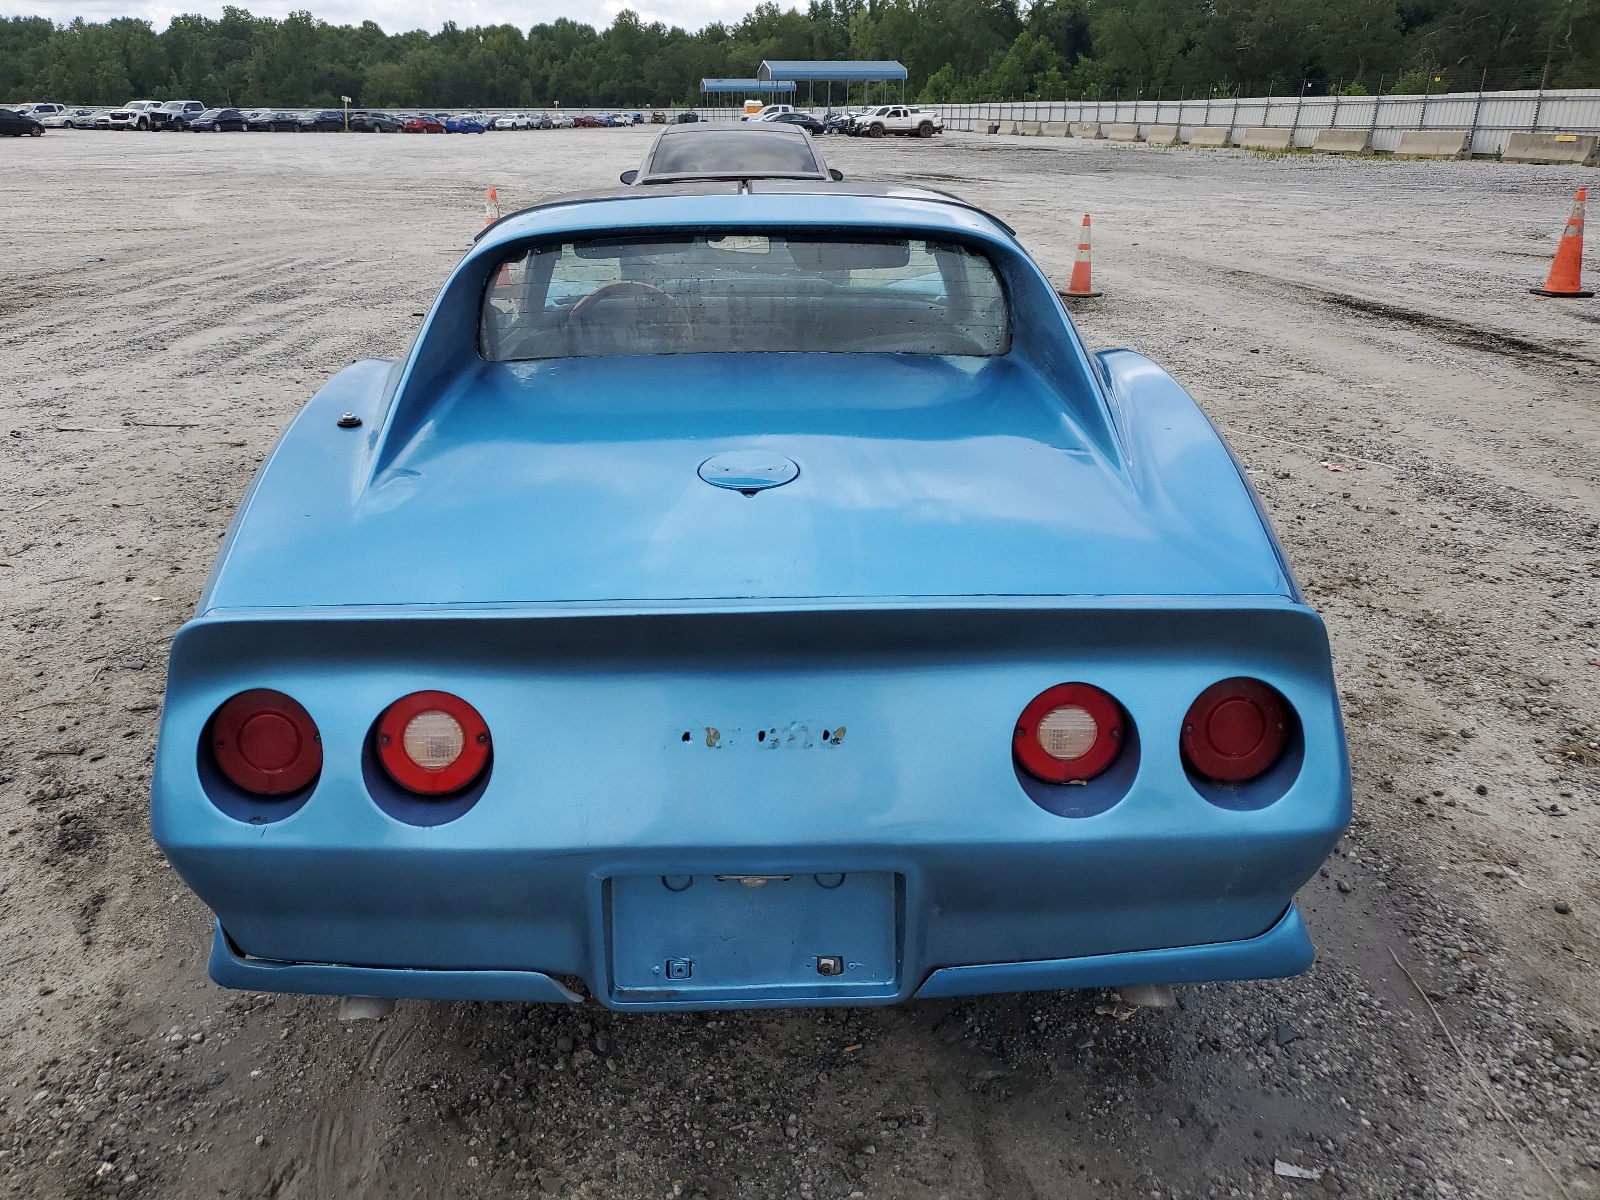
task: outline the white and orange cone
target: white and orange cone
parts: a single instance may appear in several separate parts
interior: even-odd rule
[[[1556,298],[1589,298],[1594,296],[1594,291],[1582,289],[1581,279],[1584,225],[1587,188],[1578,188],[1566,225],[1545,283],[1543,287],[1530,289],[1533,294]]]
[[[1058,293],[1064,299],[1093,298],[1101,296],[1103,293],[1093,288],[1091,280],[1091,251],[1090,216],[1085,214],[1082,221],[1082,228],[1075,261],[1067,290]]]
[[[497,188],[492,187],[487,189],[486,193],[484,222],[485,226],[491,225],[501,218]]]

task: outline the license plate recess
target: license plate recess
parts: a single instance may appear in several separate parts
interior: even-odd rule
[[[619,1003],[797,1003],[892,998],[897,995],[901,937],[900,877],[891,872],[853,872],[848,874],[621,876],[608,880],[608,926],[613,1000]]]

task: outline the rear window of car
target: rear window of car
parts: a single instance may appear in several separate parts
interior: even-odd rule
[[[985,255],[963,245],[928,240],[869,237],[836,241],[779,232],[712,232],[677,238],[595,240],[534,247],[509,259],[492,274],[481,308],[480,350],[491,361],[513,361],[602,356],[740,352],[845,353],[994,356],[1010,349],[1010,323],[1005,294],[996,269]]]
[[[820,175],[820,170],[810,144],[804,137],[729,131],[662,136],[652,157],[648,172],[650,176],[733,173],[747,172],[753,175]]]

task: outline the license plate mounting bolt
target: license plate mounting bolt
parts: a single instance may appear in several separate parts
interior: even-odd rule
[[[666,966],[667,979],[680,980],[692,978],[693,968],[692,960],[680,958],[667,959]]]
[[[823,955],[817,957],[816,964],[817,973],[822,976],[829,977],[842,975],[844,971],[844,961],[841,955]]]

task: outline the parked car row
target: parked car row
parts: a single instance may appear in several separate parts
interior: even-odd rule
[[[136,100],[114,109],[72,107],[51,103],[28,103],[11,110],[0,109],[0,133],[38,136],[45,128],[158,130],[204,132],[299,132],[456,133],[563,128],[596,128],[670,123],[666,111],[583,114],[520,111],[458,114],[439,112],[401,113],[370,110],[315,109],[311,110],[210,108],[195,100],[166,101]],[[934,110],[905,105],[887,105],[850,110],[828,110],[820,115],[777,103],[740,118],[745,122],[786,124],[804,128],[813,135],[834,134],[873,137],[895,134],[928,138],[943,131],[942,117]],[[675,123],[696,123],[703,118],[691,109],[676,115]]]
[[[667,112],[600,113],[592,115],[525,111],[457,114],[444,112],[397,113],[369,110],[316,109],[312,110],[213,108],[194,100],[165,101],[135,100],[111,109],[33,102],[15,106],[17,120],[40,128],[19,127],[18,133],[41,133],[44,128],[153,130],[211,132],[334,132],[481,133],[490,130],[520,130],[583,127],[619,127],[646,123],[667,124]],[[680,114],[679,122],[699,120],[695,113]]]
[[[874,137],[896,134],[928,138],[943,131],[943,117],[934,110],[905,105],[886,105],[845,110],[830,109],[819,116],[786,104],[770,104],[740,117],[742,122],[791,124],[804,128],[814,135],[829,134]]]

